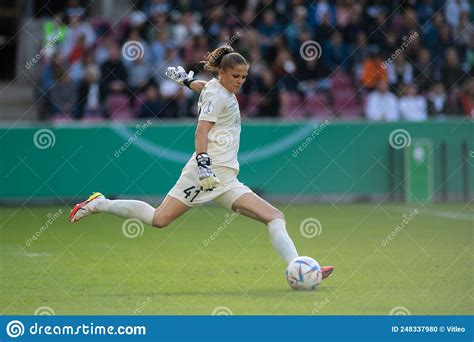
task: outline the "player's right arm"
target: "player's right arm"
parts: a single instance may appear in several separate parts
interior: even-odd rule
[[[207,83],[206,81],[198,80],[193,78],[194,72],[190,70],[188,74],[181,65],[177,67],[168,67],[166,73],[165,73],[168,78],[182,86],[186,86],[190,89],[199,94]]]
[[[198,173],[200,185],[201,189],[205,191],[211,191],[218,186],[219,182],[217,177],[212,170],[212,161],[207,153],[208,139],[209,132],[215,123],[213,122],[203,120],[199,120],[198,123],[195,134],[195,139],[196,159],[198,167]]]

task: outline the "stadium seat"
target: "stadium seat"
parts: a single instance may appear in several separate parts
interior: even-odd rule
[[[115,119],[122,120],[129,120],[133,119],[133,115],[130,106],[129,98],[123,94],[112,94],[107,97],[105,102],[106,110],[109,115]]]
[[[314,93],[307,96],[305,100],[305,110],[310,117],[332,117],[332,111],[330,107],[327,95],[323,93]]]

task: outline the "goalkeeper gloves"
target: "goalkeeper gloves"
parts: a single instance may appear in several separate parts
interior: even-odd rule
[[[192,82],[196,80],[192,77],[194,76],[194,72],[190,70],[188,74],[186,72],[182,66],[177,66],[179,67],[168,67],[166,73],[165,73],[168,78],[182,86],[188,86],[186,87],[190,88],[191,81]]]
[[[207,153],[201,153],[196,156],[198,168],[199,181],[201,189],[205,191],[211,191],[218,186],[220,182],[212,170],[211,167],[212,162],[211,159]]]

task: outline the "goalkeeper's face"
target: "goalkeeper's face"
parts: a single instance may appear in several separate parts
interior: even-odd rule
[[[244,64],[240,64],[226,69],[219,69],[219,80],[222,85],[229,91],[233,93],[237,93],[247,78],[249,66]]]

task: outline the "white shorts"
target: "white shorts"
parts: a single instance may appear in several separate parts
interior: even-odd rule
[[[186,164],[175,186],[169,191],[168,195],[177,199],[188,206],[191,207],[206,203],[212,200],[216,203],[232,211],[232,204],[241,196],[246,193],[250,193],[253,191],[237,179],[238,170],[221,166],[213,166],[212,169],[221,183],[212,191],[201,191],[199,186],[198,169],[196,162],[193,160]]]

